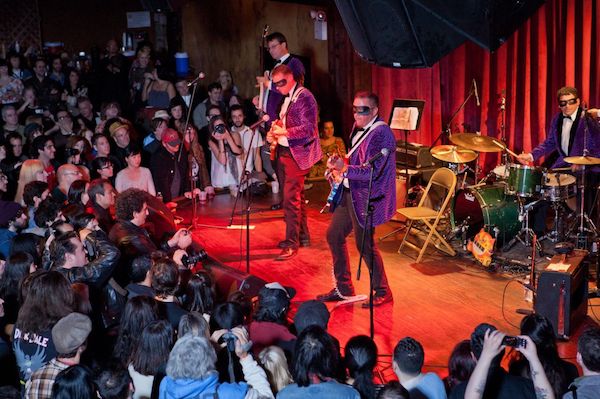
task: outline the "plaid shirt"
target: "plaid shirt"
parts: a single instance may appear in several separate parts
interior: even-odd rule
[[[57,375],[63,370],[69,367],[67,364],[60,362],[54,357],[52,360],[32,374],[30,380],[27,381],[26,386],[25,398],[30,399],[50,399],[52,395],[52,388]]]

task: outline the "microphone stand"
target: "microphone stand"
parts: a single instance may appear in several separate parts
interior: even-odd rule
[[[453,121],[457,115],[466,105],[466,104],[469,100],[474,94],[474,90],[472,84],[471,86],[471,90],[470,90],[468,95],[459,107],[453,114],[450,119],[447,125],[445,130],[444,130],[439,134],[431,145],[431,147],[434,147],[438,141],[442,139],[445,133],[446,134],[450,137],[452,133],[451,132],[451,125]]]
[[[369,239],[371,242],[371,252],[370,261],[371,267],[368,267],[369,273],[369,309],[370,331],[370,336],[372,340],[374,337],[374,311],[373,302],[374,298],[373,275],[374,251],[373,253],[374,240],[373,212],[374,208],[371,203],[371,199],[372,185],[374,177],[374,163],[370,163],[370,174],[368,190],[367,201],[365,208],[365,222],[363,228],[361,239],[361,247],[357,275],[357,280],[360,280],[361,269],[364,253],[364,249],[366,240],[367,222],[369,222],[369,229],[371,232]]]
[[[197,228],[196,218],[197,220],[197,210],[198,200],[193,190],[196,188],[197,177],[194,178],[192,170],[192,159],[188,157],[188,167],[189,171],[190,185],[192,201],[192,230]],[[193,83],[193,88],[192,93],[190,99],[190,106],[188,109],[184,130],[184,141],[189,127],[190,116],[192,112],[192,107],[197,89],[197,85],[198,81]],[[184,145],[183,142],[180,147],[177,160],[180,161]],[[192,143],[190,139],[190,152],[193,158],[193,152],[191,152],[191,147]],[[199,137],[196,138],[199,140]]]
[[[250,181],[251,172],[248,171],[248,161],[250,158],[250,152],[253,151],[253,144],[257,129],[253,129],[249,147],[243,163],[243,169],[239,179],[238,192],[235,199],[230,217],[229,226],[232,225],[236,207],[237,207],[238,200],[242,194],[241,191],[243,184],[246,184],[245,194],[246,200],[245,206],[246,222],[245,226],[246,230],[246,272],[250,274],[250,218],[252,199],[252,195]],[[245,150],[243,147],[243,138],[242,141],[242,149]]]

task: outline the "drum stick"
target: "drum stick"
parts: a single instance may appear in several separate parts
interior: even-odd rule
[[[569,167],[563,167],[559,168],[556,168],[547,170],[550,172],[554,172],[567,171],[571,171],[571,168]]]
[[[496,140],[492,140],[494,144],[506,151],[507,153],[516,158],[518,155],[514,152],[509,149],[506,145]]]

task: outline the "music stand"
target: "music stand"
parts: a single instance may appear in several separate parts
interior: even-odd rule
[[[390,114],[389,125],[391,129],[398,130],[403,130],[404,134],[405,165],[406,185],[406,196],[408,196],[409,183],[408,164],[408,136],[410,131],[418,130],[419,129],[425,102],[424,100],[406,99],[395,99]]]
[[[406,181],[405,188],[406,189],[404,206],[408,197],[410,178],[408,170],[408,138],[409,132],[419,129],[425,102],[424,100],[408,99],[395,99],[390,113],[389,124],[390,128],[394,130],[403,130],[404,134],[405,170],[405,177]],[[379,238],[379,242],[397,233],[405,228],[405,225]]]

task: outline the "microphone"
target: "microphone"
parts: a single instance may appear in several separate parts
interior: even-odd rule
[[[476,98],[476,102],[478,107],[482,104],[480,104],[480,99],[478,95],[478,91],[476,81],[474,77],[473,79],[474,93],[474,94]]]
[[[380,151],[380,152],[373,156],[361,165],[363,166],[367,166],[371,165],[379,159],[388,155],[389,153],[389,149],[387,148],[382,148]]]
[[[268,114],[264,114],[266,115],[263,115],[261,119],[260,119],[249,127],[250,130],[254,130],[255,129],[260,125],[265,122],[267,122],[270,120],[270,116]]]
[[[187,87],[189,87],[197,83],[201,80],[205,78],[205,76],[206,76],[204,72],[200,72],[198,76],[192,81],[187,83]]]

